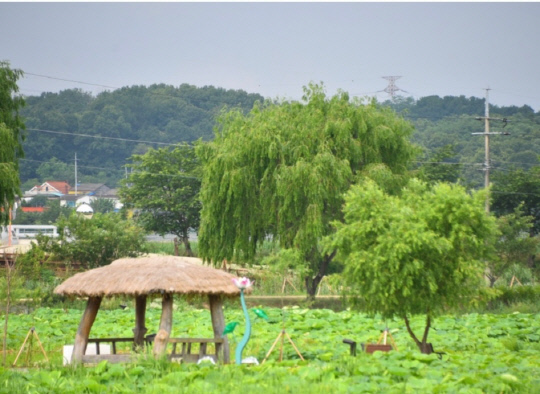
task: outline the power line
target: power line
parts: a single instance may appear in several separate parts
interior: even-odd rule
[[[80,81],[62,78],[55,77],[39,74],[24,72],[25,75],[30,75],[50,79],[75,83],[80,84],[92,86],[101,87],[108,89],[112,89],[119,90],[125,88],[129,88],[129,86],[119,87],[94,83]],[[151,91],[147,91],[148,94],[158,96],[173,98],[183,98],[176,95],[170,94],[162,92]],[[165,86],[174,86],[171,84],[163,84]],[[257,93],[251,93],[252,94],[258,94],[265,98],[261,94]],[[151,84],[158,86],[162,84],[153,84]],[[215,89],[220,89],[219,87],[215,87]],[[251,94],[250,93],[246,92],[247,94]]]
[[[74,133],[54,131],[50,130],[29,128],[25,130],[43,132],[53,134],[67,135],[74,136],[81,136],[90,138],[105,139],[110,139],[131,142],[146,143],[159,144],[173,146],[179,145],[180,144],[167,143],[151,141],[140,140],[126,139],[114,137],[108,137],[91,135]],[[413,161],[413,163],[424,164],[433,164],[456,165],[468,165],[477,166],[483,164],[477,163],[468,163],[460,162],[456,163],[448,162],[424,161]],[[494,162],[509,164],[514,164],[529,165],[533,166],[537,164],[535,164],[520,162],[512,162],[506,161],[494,160]],[[22,160],[39,162],[48,163],[48,161],[44,161],[25,159],[20,159]],[[87,168],[106,169],[108,168],[97,167],[81,166]],[[64,163],[68,165],[72,165],[73,164]],[[188,144],[190,147],[192,146]]]
[[[517,195],[529,195],[536,196],[540,197],[540,194],[533,193],[517,192],[508,192],[496,191],[492,190],[491,192],[493,193],[500,194]]]
[[[132,174],[149,175],[153,176],[176,177],[181,178],[196,179],[198,180],[202,178],[197,177],[179,174],[168,174],[145,172],[144,171],[140,172],[132,172]],[[68,166],[74,167],[76,164],[67,163],[63,162],[59,160],[56,162],[28,159],[18,159],[22,161],[42,163],[57,164],[62,164]],[[84,168],[105,170],[110,172],[117,171],[119,172],[123,170],[108,167],[110,168],[90,166],[81,165],[77,164],[78,168]],[[131,165],[127,164],[122,167],[128,167]]]
[[[540,163],[535,163],[517,162],[512,162],[496,160],[492,160],[492,162],[508,164],[515,164],[524,165],[535,166],[540,165]]]
[[[130,176],[132,174],[137,174],[147,176],[145,175],[157,176],[172,177],[181,178],[194,179],[199,180],[203,178],[198,177],[185,175],[179,174],[159,174],[141,171],[141,172],[136,171],[134,172],[130,172]]]
[[[469,165],[476,166],[481,165],[483,164],[477,163],[463,163],[457,162],[459,163],[445,162],[426,161],[413,161],[413,163],[426,164],[435,164],[454,165]]]
[[[108,89],[121,89],[124,87],[120,87],[102,84],[57,77],[24,71],[24,75],[28,75],[42,78],[74,83],[105,88]],[[388,79],[389,83],[388,85],[383,91],[378,91],[362,93],[351,93],[352,96],[375,94],[385,92],[389,94],[392,99],[396,93],[394,92],[401,91],[406,93],[410,93],[400,88],[395,85],[395,81],[402,76],[386,76],[381,78]],[[539,97],[522,95],[512,92],[504,91],[496,89],[491,89],[504,94],[520,97],[533,99],[537,99]],[[297,86],[294,84],[260,84],[257,86]],[[163,93],[155,92],[151,92],[152,94],[165,95],[171,97],[177,97]],[[22,89],[20,90],[43,92],[42,90]],[[348,79],[343,81],[349,81]],[[498,107],[504,107],[503,105]]]
[[[111,137],[92,135],[76,133],[64,132],[41,129],[27,128],[25,130],[43,132],[47,133],[65,135],[83,137],[102,139],[131,142],[142,143],[155,144],[173,146],[180,144],[174,143],[170,143],[150,141],[140,140],[128,139],[117,137]]]
[[[41,163],[56,164],[63,164],[69,166],[75,166],[74,164],[66,163],[61,161],[55,162],[50,161],[36,160],[22,158],[18,160],[24,161]],[[114,170],[110,168],[90,166],[78,165],[78,167],[94,169],[110,170]],[[115,171],[119,171],[121,170],[117,170]]]
[[[105,85],[80,81],[74,80],[55,77],[39,74],[32,73],[28,72],[24,72],[25,75],[30,75],[43,78],[57,80],[61,81],[70,82],[87,85],[101,87],[109,89],[119,89],[121,88],[117,87]]]

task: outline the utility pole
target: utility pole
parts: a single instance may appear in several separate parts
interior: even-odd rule
[[[490,120],[503,122],[503,128],[505,127],[508,121],[506,118],[489,118],[489,92],[490,88],[489,87],[484,90],[486,90],[485,109],[485,116],[475,118],[478,120],[484,120],[485,128],[484,133],[470,133],[473,135],[485,135],[485,156],[484,169],[485,175],[484,186],[487,192],[486,196],[485,207],[486,212],[489,213],[490,211],[490,202],[489,190],[490,172],[490,162],[489,139],[489,135],[509,135],[509,132],[490,132]]]

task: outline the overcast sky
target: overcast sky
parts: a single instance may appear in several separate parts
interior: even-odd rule
[[[485,97],[485,88],[490,87],[490,102],[499,105],[528,105],[540,111],[540,3],[44,3],[0,3],[0,60],[8,60],[12,67],[24,70],[28,74],[18,83],[24,95],[38,95],[42,92],[78,88],[97,94],[107,88],[90,84],[118,87],[159,83],[178,85],[187,83],[199,86],[211,85],[228,89],[240,89],[272,98],[299,99],[302,94],[302,87],[311,81],[324,83],[330,95],[341,89],[358,96],[375,96],[382,101],[389,96],[383,92],[388,83],[382,76],[402,76],[395,84],[416,99],[430,95],[459,95]],[[83,82],[87,84],[50,79],[31,74]]]

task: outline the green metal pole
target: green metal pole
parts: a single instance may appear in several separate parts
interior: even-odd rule
[[[241,365],[242,361],[242,354],[243,350],[248,342],[250,338],[251,332],[251,324],[248,312],[245,301],[244,293],[244,289],[240,289],[241,291],[241,302],[246,322],[246,326],[245,331],[243,337],[241,341],[238,345],[235,352],[236,360],[236,365]]]

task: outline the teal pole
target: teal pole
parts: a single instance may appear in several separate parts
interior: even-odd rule
[[[246,322],[246,326],[245,331],[243,337],[241,341],[238,345],[235,352],[236,360],[236,365],[241,365],[242,361],[242,352],[250,338],[251,332],[251,324],[248,312],[245,301],[244,294],[244,289],[240,289],[241,293],[240,297],[243,310]]]

